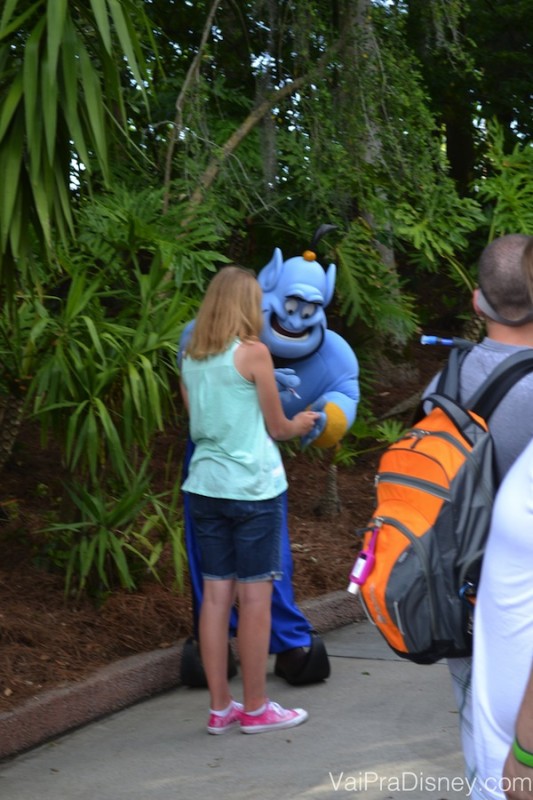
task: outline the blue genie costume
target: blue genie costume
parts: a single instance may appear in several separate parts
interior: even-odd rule
[[[343,338],[327,328],[325,309],[333,297],[337,267],[331,263],[326,271],[317,261],[313,250],[307,250],[300,256],[284,261],[280,248],[275,248],[271,261],[257,275],[263,291],[263,310],[264,322],[261,339],[268,347],[273,358],[283,409],[289,418],[309,407],[320,412],[320,418],[309,435],[302,440],[302,445],[329,448],[336,445],[354,422],[359,398],[358,363],[354,352]],[[293,685],[308,684],[323,680],[330,675],[329,661],[324,644],[295,602],[292,585],[293,568],[287,518],[287,498],[285,493],[282,535],[282,556],[283,580],[273,582],[272,621],[270,653],[276,654],[275,673]],[[183,685],[206,686],[196,642],[196,629],[202,594],[202,579],[196,540],[185,493],[184,500],[184,519],[190,578],[192,587],[195,636],[186,641],[182,654],[181,677]],[[185,474],[194,447],[189,440],[184,462]],[[325,232],[334,226],[321,226],[314,237],[312,247]],[[236,632],[237,616],[235,611],[230,624],[230,636]],[[230,656],[229,675],[235,674],[235,664]],[[181,350],[190,330],[190,325],[182,337]]]

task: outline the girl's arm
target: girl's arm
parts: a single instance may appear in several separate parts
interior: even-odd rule
[[[247,379],[255,383],[258,395],[259,402],[268,432],[272,438],[280,441],[308,434],[320,415],[311,411],[300,412],[291,419],[286,418],[283,410],[274,374],[274,368],[271,355],[266,345],[258,341],[242,343],[236,351],[235,356],[235,365],[238,371]]]

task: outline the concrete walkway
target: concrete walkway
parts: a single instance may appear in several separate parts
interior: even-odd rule
[[[309,722],[294,729],[245,737],[236,729],[222,736],[209,736],[205,731],[208,691],[179,687],[110,715],[0,764],[0,799],[5,800],[225,800],[322,800],[355,796],[364,800],[458,800],[469,796],[469,788],[464,780],[458,732],[458,719],[446,665],[417,666],[395,657],[369,622],[357,622],[324,634],[333,672],[327,682],[309,687],[292,687],[273,675],[271,659],[268,687],[271,698],[287,706],[301,706],[309,710]],[[231,681],[236,699],[240,699],[240,677]]]

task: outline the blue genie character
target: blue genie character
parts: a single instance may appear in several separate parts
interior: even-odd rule
[[[305,250],[302,256],[285,260],[277,247],[270,262],[259,273],[258,280],[263,290],[263,307],[264,323],[261,339],[268,347],[273,358],[284,411],[290,417],[309,406],[322,412],[321,421],[303,443],[325,448],[336,445],[354,422],[359,399],[358,362],[353,350],[343,338],[327,328],[325,309],[333,297],[336,274],[335,264],[330,264],[326,272],[317,261],[313,250]]]
[[[263,310],[264,322],[261,338],[268,347],[273,357],[282,404],[288,418],[308,407],[321,412],[320,421],[301,444],[325,448],[334,447],[354,422],[359,398],[358,363],[354,352],[342,337],[327,328],[325,309],[333,297],[336,274],[335,264],[330,264],[327,271],[320,265],[313,250],[307,250],[301,255],[284,261],[280,248],[275,248],[271,261],[257,274],[263,293]],[[270,653],[275,654],[275,673],[293,685],[311,684],[326,679],[330,673],[329,659],[324,644],[295,602],[292,585],[293,565],[289,539],[287,499],[285,494],[282,533],[282,555],[283,579],[273,583]],[[186,686],[206,686],[196,641],[198,613],[202,595],[202,579],[194,530],[184,496],[184,520],[195,624],[195,636],[188,639],[182,651],[181,680]],[[334,226],[320,226],[313,240],[312,248],[321,236]],[[189,440],[184,463],[185,474],[193,446]],[[230,636],[236,631],[238,620],[235,611],[230,624]],[[236,670],[230,649],[229,675],[233,675]],[[182,348],[188,334],[187,328],[182,338]]]

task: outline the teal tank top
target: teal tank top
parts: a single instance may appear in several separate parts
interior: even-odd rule
[[[244,500],[261,500],[276,497],[288,488],[286,476],[278,446],[268,434],[260,407],[255,384],[247,380],[239,373],[234,364],[234,354],[241,341],[237,340],[224,352],[203,360],[195,360],[185,355],[182,364],[181,376],[189,396],[190,436],[196,447],[189,465],[188,475],[182,486],[182,490],[210,497]]]

